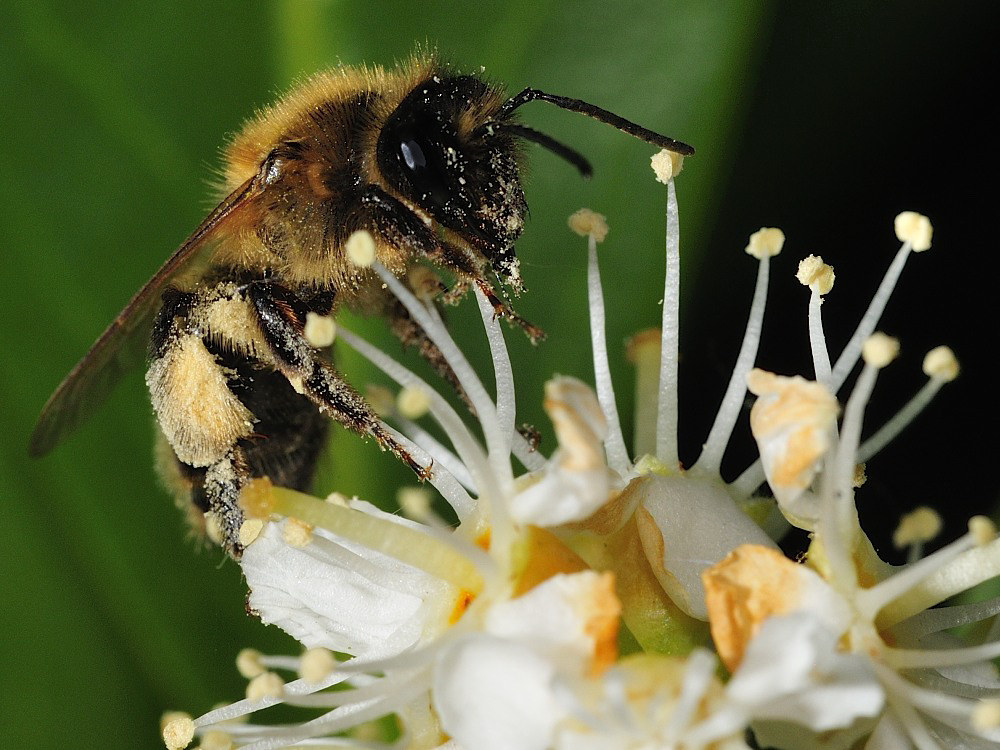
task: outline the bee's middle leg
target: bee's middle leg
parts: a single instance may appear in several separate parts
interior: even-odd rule
[[[301,302],[291,290],[273,282],[256,282],[248,286],[246,295],[257,318],[273,359],[275,368],[284,375],[297,391],[311,400],[322,413],[362,436],[374,438],[381,447],[391,451],[406,464],[422,479],[429,478],[431,467],[422,465],[390,434],[366,401],[338,375],[331,363],[324,359],[319,350],[309,344],[304,335],[305,321]]]

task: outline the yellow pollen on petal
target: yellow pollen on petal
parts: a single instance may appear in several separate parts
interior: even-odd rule
[[[862,344],[862,358],[866,364],[878,368],[884,368],[897,357],[900,349],[899,340],[880,332],[875,332]]]
[[[928,217],[912,211],[906,211],[895,216],[894,227],[897,238],[902,242],[910,242],[913,252],[921,252],[930,249],[933,229]]]
[[[280,698],[284,690],[284,682],[278,675],[273,672],[265,672],[250,680],[247,686],[246,693],[246,699],[254,701],[266,698]]]
[[[195,726],[192,718],[185,713],[173,712],[163,726],[162,735],[165,746],[169,750],[180,750],[187,747],[194,738]]]
[[[804,580],[802,566],[786,558],[781,552],[759,545],[742,545],[731,552],[724,559],[707,569],[702,574],[711,631],[719,656],[730,671],[734,671],[742,661],[746,647],[766,619],[795,610],[802,605]]]
[[[775,256],[781,252],[786,237],[780,228],[762,228],[750,235],[749,241],[745,249],[746,253],[758,259]]]
[[[594,655],[588,670],[589,675],[593,677],[598,676],[615,664],[618,655],[617,638],[621,620],[622,605],[616,594],[614,573],[604,572],[599,575],[597,584],[592,590],[592,597],[588,600],[589,607],[585,620],[584,632],[594,641]]]
[[[923,361],[923,372],[929,377],[938,378],[947,382],[953,381],[958,375],[960,371],[959,364],[952,350],[948,347],[943,345],[934,348],[927,353]]]
[[[570,216],[568,220],[568,225],[571,230],[581,236],[592,236],[597,243],[603,242],[608,232],[608,224],[605,216],[596,213],[588,209],[584,208],[579,210]]]
[[[313,531],[313,526],[296,518],[287,518],[282,525],[282,538],[285,543],[292,547],[299,548],[304,548],[312,541]]]
[[[264,673],[266,670],[261,661],[262,655],[258,650],[250,648],[244,648],[238,654],[236,660],[236,666],[239,673],[246,679],[252,679]]]
[[[902,516],[899,524],[893,534],[893,543],[896,548],[901,549],[913,544],[926,542],[931,540],[939,534],[944,523],[940,515],[931,507],[922,506]]]
[[[356,265],[362,267],[368,267],[372,265],[376,258],[376,249],[373,236],[367,230],[359,230],[354,232],[349,236],[344,245],[344,250],[349,260]]]
[[[756,368],[747,375],[746,381],[749,391],[759,397],[751,409],[750,418],[751,431],[758,444],[771,486],[777,492],[788,490],[792,492],[807,488],[811,482],[817,462],[829,447],[831,428],[835,423],[839,408],[833,395],[822,385],[799,377],[783,377]]]
[[[328,315],[319,315],[311,311],[307,313],[303,334],[309,344],[316,348],[325,348],[330,346],[334,342],[336,334],[336,325],[332,317]]]
[[[995,524],[988,517],[979,515],[970,518],[968,524],[969,532],[973,537],[974,541],[977,546],[981,546],[991,542],[997,537],[997,530]]]
[[[407,386],[402,389],[397,396],[396,401],[396,405],[400,414],[407,419],[416,420],[423,416],[428,412],[430,405],[430,398],[427,392],[422,388],[414,386]]]
[[[683,168],[683,163],[684,159],[683,155],[664,149],[653,155],[650,160],[651,167],[654,171],[656,180],[661,183],[666,184],[674,177],[680,174]]]
[[[825,263],[820,256],[809,255],[799,263],[796,275],[798,281],[820,295],[827,295],[831,290],[835,281],[835,275],[833,267]]]
[[[298,672],[300,677],[308,682],[315,684],[320,682],[332,673],[337,665],[337,661],[330,650],[322,647],[318,647],[306,650],[300,658]]]

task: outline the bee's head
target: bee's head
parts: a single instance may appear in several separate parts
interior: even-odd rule
[[[465,75],[433,75],[412,89],[386,121],[378,139],[377,158],[380,171],[399,194],[484,255],[500,278],[516,286],[513,244],[521,232],[527,208],[519,180],[518,157],[522,139],[539,144],[574,165],[585,178],[591,175],[591,166],[581,154],[549,136],[516,122],[513,112],[523,105],[536,99],[599,120],[641,140],[686,156],[695,153],[692,147],[638,125],[587,102],[528,88],[509,98],[479,78]]]
[[[513,244],[522,231],[527,208],[519,178],[519,140],[515,133],[483,126],[484,121],[502,105],[504,98],[499,91],[480,79],[472,76],[441,76],[431,77],[415,87],[388,118],[379,135],[376,154],[379,169],[392,188],[406,201],[416,206],[487,259],[501,278],[509,280],[513,255]]]

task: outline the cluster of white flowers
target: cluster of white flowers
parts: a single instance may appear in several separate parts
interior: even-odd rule
[[[927,218],[902,213],[895,224],[902,246],[855,335],[834,362],[825,343],[819,305],[833,285],[833,270],[814,257],[802,262],[798,278],[810,288],[809,322],[815,381],[753,370],[763,319],[771,259],[785,241],[777,229],[761,229],[745,248],[760,264],[745,338],[719,411],[697,462],[682,469],[677,452],[679,234],[674,180],[679,164],[660,154],[653,165],[667,188],[667,266],[661,330],[637,335],[632,343],[639,417],[631,453],[622,434],[608,362],[597,246],[608,230],[602,217],[587,211],[573,215],[570,227],[587,237],[594,388],[575,378],[555,377],[546,387],[544,404],[559,444],[549,457],[542,456],[516,431],[514,373],[491,302],[477,294],[491,353],[496,397],[492,397],[428,301],[417,297],[375,261],[373,268],[440,349],[475,411],[476,432],[436,389],[363,340],[342,329],[336,334],[402,386],[396,406],[386,415],[398,440],[433,473],[429,481],[458,518],[456,526],[443,523],[422,489],[402,493],[404,519],[355,498],[315,498],[258,480],[244,493],[243,568],[255,613],[294,636],[306,650],[297,658],[242,651],[237,666],[249,681],[246,698],[194,718],[179,713],[163,717],[166,747],[267,749],[287,746],[489,750],[745,749],[748,730],[764,748],[998,747],[1000,732],[1000,682],[991,660],[1000,655],[996,634],[977,645],[962,645],[948,629],[994,617],[1000,601],[929,608],[1000,573],[1000,545],[988,520],[972,519],[968,535],[897,570],[879,560],[858,523],[854,502],[860,464],[891,439],[958,370],[948,349],[933,350],[924,363],[930,382],[900,414],[862,444],[862,418],[879,370],[895,356],[897,344],[874,329],[908,255],[931,246]],[[758,397],[750,417],[761,458],[733,482],[725,483],[718,470],[748,389]],[[805,561],[788,560],[774,542],[790,524],[809,531],[813,540]],[[934,534],[934,514],[925,510],[900,526],[900,541],[915,549]],[[299,708],[305,718],[296,724],[269,725],[261,712],[277,704]],[[865,364],[842,410],[835,396],[861,357]],[[447,446],[419,424],[427,413],[451,444]]]

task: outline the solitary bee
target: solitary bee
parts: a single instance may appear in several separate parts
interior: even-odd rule
[[[331,418],[396,454],[423,478],[430,469],[419,465],[383,426],[370,407],[336,372],[324,347],[311,344],[304,330],[310,314],[329,316],[343,306],[362,314],[384,316],[403,343],[415,346],[447,378],[450,374],[439,351],[401,305],[384,291],[375,273],[351,264],[343,245],[355,231],[367,231],[374,240],[377,260],[401,278],[421,261],[450,273],[459,292],[474,283],[492,300],[498,312],[519,321],[532,336],[537,331],[515,316],[492,289],[491,278],[515,293],[522,287],[513,245],[522,231],[527,207],[518,175],[522,143],[531,141],[555,153],[589,177],[591,167],[578,152],[515,120],[515,111],[535,99],[592,117],[650,143],[687,156],[693,149],[584,102],[528,88],[511,97],[478,76],[460,74],[430,55],[418,55],[397,70],[342,68],[314,76],[248,122],[224,151],[224,198],[125,307],[47,401],[31,439],[30,454],[42,456],[92,413],[126,370],[148,358],[146,381],[162,435],[171,452],[167,474],[202,520],[210,514],[226,551],[237,559],[242,551],[237,534],[244,517],[238,502],[241,489],[251,478],[266,476],[278,485],[302,489],[310,482]]]

